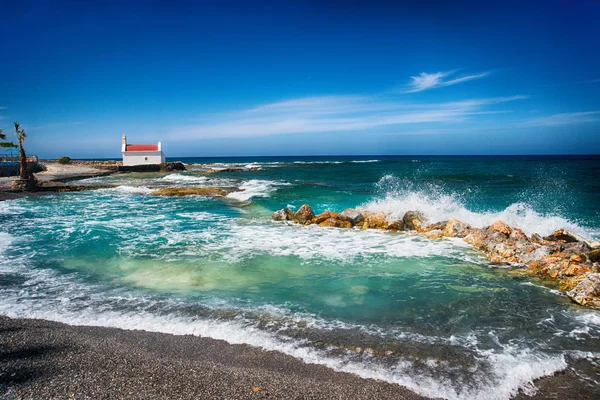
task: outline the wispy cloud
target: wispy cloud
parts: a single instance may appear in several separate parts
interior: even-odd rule
[[[503,113],[507,110],[495,110],[490,107],[496,104],[522,100],[527,96],[519,96],[473,99],[453,102],[420,104],[403,102],[394,98],[375,96],[318,96],[288,100],[267,104],[245,110],[206,117],[196,124],[180,128],[173,132],[174,136],[191,139],[208,138],[232,138],[304,133],[366,131],[371,131],[381,128],[413,124],[432,123],[451,123],[486,114]]]
[[[457,71],[448,71],[444,72],[429,73],[423,72],[416,76],[411,77],[411,81],[407,86],[403,92],[406,93],[413,93],[431,89],[438,87],[449,86],[488,76],[490,71],[477,74],[457,77],[454,77]]]
[[[524,122],[525,125],[534,126],[553,126],[570,125],[586,123],[591,123],[600,121],[600,111],[589,111],[585,112],[560,113],[542,117],[538,117],[530,119]]]

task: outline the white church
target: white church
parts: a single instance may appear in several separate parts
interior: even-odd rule
[[[154,144],[128,144],[127,141],[126,135],[122,135],[122,150],[123,166],[145,165],[166,163],[166,158],[162,150],[161,142]]]

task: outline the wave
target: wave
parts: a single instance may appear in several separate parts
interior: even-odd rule
[[[158,180],[162,181],[171,182],[196,183],[200,183],[205,182],[209,180],[206,176],[199,176],[185,175],[177,173],[175,174],[169,174]]]
[[[383,198],[378,198],[359,206],[359,208],[374,212],[384,211],[391,219],[401,219],[406,211],[415,210],[422,212],[429,223],[444,221],[455,218],[478,228],[483,228],[490,225],[497,220],[501,220],[511,226],[520,228],[529,235],[536,233],[543,235],[548,235],[558,229],[565,229],[577,233],[583,237],[594,238],[600,235],[599,231],[583,227],[572,221],[559,215],[540,213],[527,203],[517,202],[500,211],[485,211],[479,212],[469,210],[461,196],[455,193],[449,193],[443,190],[440,186],[432,184],[416,184],[412,182],[401,180],[391,175],[386,175],[379,180],[378,187],[383,194]]]
[[[107,190],[121,193],[126,194],[149,194],[153,192],[155,190],[144,186],[134,186],[122,185],[115,188],[109,189],[105,189]]]
[[[13,237],[9,234],[5,232],[0,232],[0,256],[8,249],[13,241]]]
[[[568,367],[564,355],[550,356],[512,345],[502,345],[500,350],[480,350],[473,348],[479,362],[488,367],[485,371],[473,371],[471,375],[475,381],[465,385],[444,377],[449,372],[455,374],[460,367],[430,359],[424,367],[414,360],[401,358],[393,363],[381,364],[367,356],[360,356],[351,352],[341,356],[333,356],[322,350],[307,346],[305,341],[282,337],[275,333],[262,330],[252,323],[238,318],[228,321],[187,317],[173,313],[169,315],[157,315],[147,310],[113,311],[106,301],[80,308],[74,305],[71,310],[67,303],[60,301],[52,302],[49,306],[41,308],[30,302],[5,301],[0,306],[0,313],[13,318],[40,318],[73,325],[96,326],[205,337],[225,341],[231,344],[245,344],[269,351],[278,351],[301,360],[305,363],[323,365],[337,371],[351,373],[367,379],[375,379],[404,386],[423,396],[450,399],[478,398],[495,399],[508,399],[522,390],[529,395],[535,394],[536,388],[533,381],[539,377],[551,375]],[[146,310],[155,307],[157,303],[145,301]],[[128,303],[136,300],[128,297]]]
[[[269,197],[272,192],[276,191],[278,187],[290,185],[290,183],[273,181],[265,180],[249,180],[240,185],[239,188],[243,190],[243,191],[234,192],[227,195],[226,198],[234,199],[240,201],[248,201],[255,197]]]

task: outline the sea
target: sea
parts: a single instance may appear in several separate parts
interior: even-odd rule
[[[591,240],[600,240],[600,156],[437,157],[433,156],[180,158],[188,170],[159,173],[130,173],[80,180],[76,184],[113,185],[117,188],[59,194],[0,202],[0,314],[15,318],[38,318],[76,325],[90,325],[208,337],[282,352],[305,362],[405,386],[423,396],[450,399],[508,399],[516,395],[533,395],[538,391],[537,378],[568,372],[574,381],[559,398],[576,398],[581,390],[600,396],[600,311],[575,305],[552,282],[508,273],[516,266],[493,264],[460,239],[429,240],[418,235],[372,230],[325,228],[273,221],[270,214],[285,207],[295,210],[308,203],[316,213],[354,208],[385,213],[393,220],[411,209],[421,211],[430,223],[456,218],[475,227],[485,227],[499,219],[530,234],[547,235],[562,227]],[[242,189],[223,198],[154,196],[153,187],[236,187]]]

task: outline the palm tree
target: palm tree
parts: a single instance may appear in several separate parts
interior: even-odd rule
[[[23,142],[26,138],[26,134],[25,129],[21,128],[19,123],[15,121],[14,124],[15,129],[15,133],[18,139],[19,143],[20,165],[20,179],[25,180],[29,179],[29,175],[27,165],[27,160],[25,152],[23,146]]]
[[[8,137],[4,134],[3,133],[1,127],[0,130],[0,148],[17,148],[18,146],[11,142],[6,142],[7,138]]]

